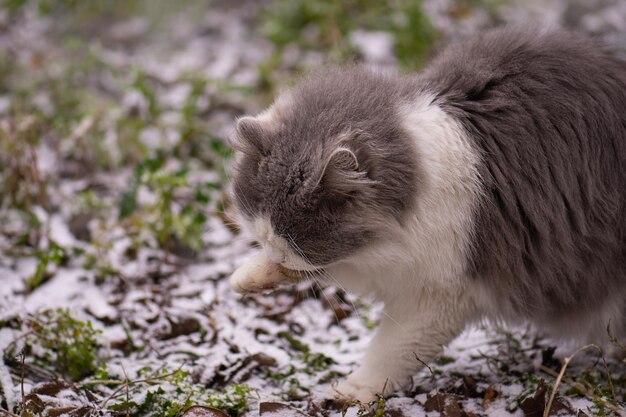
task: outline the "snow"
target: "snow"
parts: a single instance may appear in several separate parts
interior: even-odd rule
[[[21,398],[18,386],[14,386],[11,372],[10,371],[3,361],[0,361],[0,385],[5,399],[6,399],[9,409],[14,409],[16,405],[21,402]],[[10,343],[15,339],[15,331],[8,328],[0,328],[0,352],[5,352]]]
[[[387,32],[358,30],[354,30],[350,35],[350,40],[363,56],[367,63],[383,65],[390,65],[395,63],[395,57],[392,52],[395,40],[391,34]]]
[[[52,240],[63,248],[84,250],[87,255],[73,256],[66,264],[49,266],[49,278],[28,294],[23,282],[37,270],[38,257],[14,253],[13,237],[31,228],[22,213],[0,207],[0,347],[4,353],[10,343],[29,331],[23,323],[12,324],[48,309],[68,308],[81,319],[88,319],[101,331],[101,357],[112,377],[137,379],[146,375],[142,368],[175,370],[181,367],[190,371],[193,382],[216,390],[233,383],[245,383],[257,390],[258,398],[252,398],[250,415],[257,415],[260,401],[279,401],[301,411],[284,410],[265,415],[283,416],[302,415],[309,399],[322,405],[334,379],[343,377],[356,367],[375,331],[369,324],[379,319],[382,306],[329,287],[325,291],[307,283],[272,293],[241,297],[230,290],[227,278],[255,249],[250,248],[250,237],[232,232],[217,214],[218,191],[211,196],[200,249],[191,260],[183,260],[155,248],[154,238],[136,249],[138,237],[131,234],[132,225],[117,220],[119,195],[133,182],[133,167],[88,172],[76,178],[63,178],[59,175],[76,143],[66,139],[53,144],[43,139],[37,148],[38,168],[51,181],[52,208],[31,207],[45,233],[35,250],[49,249]],[[239,8],[213,9],[192,25],[184,19],[173,24],[172,30],[148,36],[148,23],[141,17],[120,21],[107,29],[113,45],[104,40],[91,45],[90,52],[128,77],[137,68],[155,81],[159,105],[164,107],[156,122],[143,127],[138,134],[139,143],[150,149],[171,150],[180,140],[181,111],[192,89],[185,77],[193,73],[248,88],[254,87],[259,77],[257,69],[273,53],[273,46],[253,30],[247,19],[258,12],[251,3]],[[436,376],[425,370],[414,376],[414,387],[385,401],[388,410],[397,410],[406,416],[436,416],[439,412],[424,412],[424,405],[431,395],[456,389],[465,375],[476,379],[477,392],[492,386],[499,395],[485,410],[481,396],[460,399],[464,411],[492,416],[511,415],[506,408],[527,387],[497,366],[499,360],[508,363],[519,374],[538,372],[542,350],[550,341],[536,342],[526,328],[509,329],[522,346],[515,349],[507,337],[492,325],[471,327],[445,349],[444,355],[453,359],[449,364],[431,364]],[[210,137],[226,138],[237,115],[262,109],[261,98],[235,93],[224,95],[218,82],[208,84],[198,108],[209,121]],[[32,15],[20,25],[8,25],[7,33],[0,34],[0,50],[13,50],[25,62],[38,50],[63,56],[47,33],[53,21]],[[112,126],[123,117],[134,112],[148,119],[149,101],[138,89],[126,89],[115,96],[115,108],[103,116],[101,123],[109,126],[100,139],[110,151],[113,164],[122,160],[122,138]],[[488,12],[477,7],[461,17],[454,15],[455,2],[427,0],[423,3],[434,25],[447,36],[469,33],[492,23]],[[368,64],[394,67],[393,39],[389,33],[357,29],[348,36]],[[69,216],[86,208],[76,202],[76,195],[90,189],[104,206],[89,223],[93,242],[80,241],[69,226]],[[501,19],[510,20],[535,16],[543,10],[548,21],[559,22],[566,6],[563,1],[533,2],[526,7],[522,3],[500,9]],[[580,17],[581,24],[593,32],[603,32],[606,24],[624,30],[626,15],[624,4],[619,2]],[[297,44],[284,49],[284,64],[288,69],[318,65],[327,59],[321,51],[303,51]],[[223,182],[220,163],[210,167],[187,156],[191,169],[188,179],[191,184]],[[16,369],[11,369],[0,359],[0,384],[9,409],[21,402],[21,394],[15,382]],[[304,354],[289,343],[283,331],[308,347],[310,354],[323,354],[334,362],[319,370],[311,369]],[[51,404],[67,406],[92,404],[88,398],[66,389],[55,396],[40,396]],[[138,204],[151,206],[157,202],[155,192],[142,185],[138,190]],[[55,105],[44,91],[34,97],[34,104],[47,115]],[[346,304],[347,318],[337,318],[327,299]],[[99,82],[106,91],[117,91],[119,80],[103,75]],[[74,135],[84,136],[93,120],[86,117],[73,127]],[[586,398],[571,399],[572,408],[587,410],[593,404]],[[115,272],[85,267],[88,255]],[[0,116],[6,115],[12,97],[0,95]],[[302,398],[289,397],[292,383],[301,385]],[[345,416],[358,416],[363,411],[355,406],[347,408]],[[50,73],[63,72],[62,63],[51,63]],[[41,381],[26,379],[26,394]],[[139,400],[146,395],[145,386],[132,394]],[[103,385],[96,395],[107,396],[112,389]],[[257,364],[252,358],[262,353],[266,364]],[[139,45],[125,50],[124,43],[133,41]],[[336,406],[328,415],[343,415]],[[160,382],[167,389],[175,388],[169,381]],[[523,416],[519,407],[512,415]]]

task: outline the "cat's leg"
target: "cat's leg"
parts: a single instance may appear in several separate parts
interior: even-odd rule
[[[416,372],[440,353],[443,347],[453,340],[476,315],[475,305],[463,291],[425,291],[414,297],[396,297],[387,301],[379,329],[368,348],[361,366],[344,380],[332,388],[342,397],[367,403],[375,398],[377,394],[388,395],[408,385]]]
[[[236,291],[241,293],[254,292],[273,289],[279,284],[289,279],[278,270],[278,265],[271,262],[268,258],[264,251],[262,251],[254,255],[234,272],[230,279],[231,287]]]

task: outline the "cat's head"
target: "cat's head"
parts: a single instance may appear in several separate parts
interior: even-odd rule
[[[415,154],[407,136],[400,126],[396,109],[397,101],[401,99],[398,86],[389,78],[354,68],[343,70],[327,70],[304,79],[294,87],[282,93],[269,109],[255,117],[243,117],[238,120],[231,142],[237,153],[232,183],[233,200],[239,212],[242,225],[250,229],[271,260],[292,269],[309,270],[325,266],[349,258],[384,234],[388,223],[401,221],[403,215],[412,203],[415,190]]]

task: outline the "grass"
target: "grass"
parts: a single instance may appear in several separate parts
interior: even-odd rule
[[[261,32],[280,49],[292,44],[296,44],[305,49],[320,49],[326,51],[333,60],[340,61],[353,58],[355,51],[349,40],[349,34],[357,28],[374,31],[389,31],[395,38],[396,55],[403,66],[414,69],[420,66],[437,37],[436,32],[424,12],[420,1],[398,0],[387,2],[378,2],[370,0],[315,0],[311,1],[301,0],[292,1],[282,0],[275,0],[265,9]]]
[[[22,379],[25,372],[33,372],[39,368],[56,376],[46,390],[55,390],[55,387],[87,390],[92,398],[101,398],[98,408],[114,414],[118,412],[134,417],[149,416],[177,416],[192,405],[203,405],[216,408],[236,417],[249,409],[249,399],[255,396],[254,390],[245,384],[233,384],[220,391],[207,389],[204,385],[194,383],[188,371],[181,369],[171,370],[161,367],[155,369],[151,366],[141,367],[131,379],[122,366],[123,375],[111,373],[102,355],[101,331],[94,329],[92,322],[77,319],[66,309],[44,311],[14,325],[25,331],[20,338],[15,340],[4,353],[5,362],[22,369]],[[38,415],[37,397],[31,395],[24,400],[17,411],[23,417]],[[72,385],[62,381],[71,381],[78,384]],[[77,407],[67,411],[76,411]]]
[[[67,309],[46,310],[41,313],[28,317],[17,324],[25,331],[20,338],[15,340],[4,353],[5,359],[12,363],[16,363],[15,358],[21,355],[35,366],[41,367],[60,377],[73,381],[78,381],[94,374],[101,364],[98,338],[101,332],[93,328],[92,322],[76,319]]]
[[[289,77],[306,72],[307,68],[296,64],[285,71],[285,51],[293,46],[297,46],[299,50],[321,52],[325,63],[337,64],[359,60],[358,52],[350,39],[350,34],[357,29],[371,31],[382,31],[390,33],[394,40],[395,55],[404,70],[415,70],[421,67],[438,38],[437,32],[424,12],[420,1],[410,0],[395,0],[387,2],[367,0],[274,0],[262,10],[260,32],[275,45],[275,51],[258,69],[260,76],[260,87],[271,92],[280,85],[279,78]]]

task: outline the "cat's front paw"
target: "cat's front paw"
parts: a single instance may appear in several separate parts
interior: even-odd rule
[[[277,265],[271,264],[263,254],[259,254],[254,256],[247,262],[237,269],[230,277],[230,284],[232,289],[241,293],[266,291],[274,289],[280,283],[288,279],[278,269]]]
[[[373,387],[356,383],[346,380],[338,382],[334,387],[333,385],[331,394],[342,399],[352,401],[358,401],[363,404],[367,404],[372,401],[375,400],[379,390],[378,390]]]
[[[377,399],[378,396],[388,396],[402,386],[386,378],[377,375],[369,374],[358,369],[346,379],[337,383],[331,387],[334,395],[346,400],[356,400],[363,404],[367,404]]]

